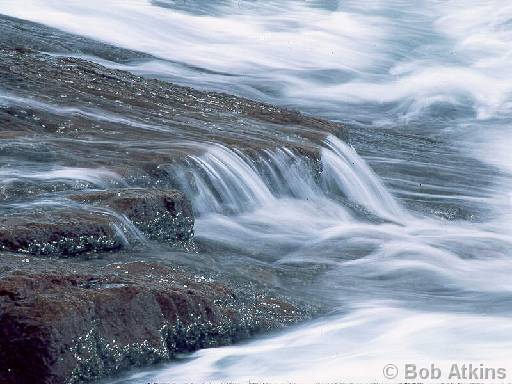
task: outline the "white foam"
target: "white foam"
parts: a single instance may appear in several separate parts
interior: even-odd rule
[[[475,109],[479,118],[484,119],[510,112],[512,50],[509,43],[512,34],[510,23],[511,6],[502,1],[489,1],[484,4],[472,0],[443,2],[429,5],[399,1],[368,1],[363,5],[348,0],[331,11],[295,2],[239,3],[238,7],[219,6],[219,12],[211,15],[196,15],[182,11],[154,6],[148,0],[67,2],[52,0],[27,0],[21,8],[16,1],[5,0],[0,5],[0,12],[28,19],[128,48],[147,52],[162,58],[237,76],[233,81],[239,82],[268,80],[281,85],[282,101],[294,100],[298,103],[319,105],[327,101],[336,104],[398,103],[402,112],[411,114],[420,113],[435,103],[463,104]],[[323,70],[336,71],[343,76],[333,75],[328,85],[309,74]],[[215,74],[209,78],[203,74],[199,81],[226,82]],[[192,77],[190,73],[173,69],[174,75]],[[152,71],[166,73],[171,69],[152,66]]]
[[[226,148],[216,146],[190,161],[203,171],[192,174],[193,185],[184,177],[181,182],[199,212],[196,236],[225,243],[257,256],[263,253],[277,263],[329,263],[329,272],[316,289],[343,304],[347,313],[245,345],[200,351],[187,363],[133,381],[295,381],[380,380],[383,364],[414,359],[437,361],[447,359],[510,360],[512,322],[507,311],[511,289],[511,208],[496,203],[500,217],[489,223],[449,222],[429,217],[414,217],[405,211],[366,164],[349,147],[330,138],[321,154],[325,169],[320,186],[311,175],[289,167],[294,154],[271,152],[265,159],[267,175],[263,175],[256,162]],[[458,134],[456,145],[473,144],[479,157],[510,173],[510,121],[512,109],[512,6],[504,1],[344,1],[332,12],[297,2],[258,4],[202,16],[154,6],[145,0],[68,2],[53,0],[26,0],[22,8],[18,1],[1,1],[0,12],[45,23],[56,27],[188,65],[187,70],[154,61],[129,67],[190,78],[203,85],[230,84],[223,75],[194,71],[193,65],[234,76],[229,80],[265,93],[264,85],[275,85],[274,101],[318,110],[340,117],[340,112],[364,117],[365,121],[389,120],[391,127],[409,117],[422,118],[434,105],[447,105],[458,110],[469,110],[461,121],[454,113],[443,124]],[[387,222],[356,219],[348,208],[330,197],[326,185]],[[369,296],[404,299],[396,302],[367,302]],[[87,172],[67,170],[59,174],[83,178]],[[350,259],[352,248],[358,249],[357,260]],[[508,197],[509,186],[496,193]],[[413,309],[419,305],[436,308]],[[425,120],[425,126],[439,121]]]
[[[95,0],[84,2],[72,2],[29,0],[21,8],[14,2],[3,2],[0,9],[3,13],[48,24],[67,31],[91,37],[125,47],[151,53],[157,56],[218,70],[245,71],[254,67],[295,69],[316,68],[320,62],[327,68],[340,65],[344,68],[360,69],[368,66],[373,56],[369,51],[361,52],[359,48],[363,40],[372,45],[381,35],[380,29],[372,26],[376,23],[373,18],[339,12],[334,13],[306,7],[289,2],[261,4],[257,7],[248,7],[235,15],[207,16],[197,16],[183,12],[152,6],[148,0],[132,0],[120,2],[107,2]]]
[[[386,189],[375,173],[368,166],[362,158],[360,158],[352,148],[335,137],[331,135],[326,140],[327,148],[322,149],[323,172],[322,176],[328,185],[334,184],[346,195],[351,199],[366,207],[371,211],[384,218],[391,220],[402,220],[406,219],[408,215]]]
[[[35,170],[11,169],[7,168],[0,170],[1,183],[8,183],[15,180],[22,179],[31,179],[48,181],[51,180],[68,180],[72,181],[76,180],[89,182],[99,187],[107,187],[117,183],[125,185],[126,184],[122,177],[114,172],[101,168],[62,167],[56,167],[45,171],[41,170]]]
[[[154,374],[137,374],[128,380],[132,383],[171,381],[176,382],[268,382],[277,383],[294,382],[301,383],[349,381],[355,380],[370,381],[387,381],[383,374],[383,367],[387,364],[395,364],[400,370],[402,380],[404,363],[412,363],[428,367],[433,363],[447,371],[453,362],[466,363],[476,360],[476,365],[484,363],[492,367],[503,367],[510,372],[509,350],[512,346],[510,339],[504,339],[500,336],[512,332],[512,321],[505,317],[494,316],[482,317],[464,314],[427,312],[401,309],[385,302],[367,302],[346,316],[339,316],[309,324],[271,338],[267,338],[244,345],[203,350],[195,353],[194,358],[183,364],[175,364]],[[471,347],[478,342],[479,348]]]

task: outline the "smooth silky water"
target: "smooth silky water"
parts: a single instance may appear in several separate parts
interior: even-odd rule
[[[191,198],[197,215],[196,239],[213,254],[192,257],[244,275],[254,273],[259,265],[271,271],[294,271],[294,279],[268,278],[267,285],[325,305],[327,314],[317,320],[239,345],[199,351],[175,363],[131,374],[116,383],[239,381],[298,382],[346,380],[382,380],[382,367],[388,363],[424,362],[431,363],[475,361],[496,367],[506,365],[511,375],[510,351],[512,346],[512,236],[510,128],[512,121],[512,5],[502,1],[207,1],[140,0],[71,2],[26,0],[21,8],[18,1],[0,0],[0,12],[154,55],[156,59],[120,64],[89,57],[105,65],[200,88],[224,91],[304,111],[346,123],[350,128],[350,144],[328,135],[321,147],[322,173],[318,176],[308,162],[286,147],[251,156],[217,144],[196,143],[203,152],[168,170],[178,185]],[[103,185],[123,182],[104,170],[56,169],[25,172],[22,168],[3,177],[78,179]]]

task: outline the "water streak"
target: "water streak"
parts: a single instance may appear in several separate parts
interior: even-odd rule
[[[238,346],[200,351],[181,363],[128,378],[126,382],[254,381],[297,382],[381,379],[382,366],[391,358],[402,361],[413,359],[435,361],[472,359],[510,365],[512,284],[512,234],[510,136],[512,117],[512,5],[499,0],[392,1],[217,1],[213,2],[158,0],[64,2],[55,0],[27,0],[22,8],[17,1],[0,0],[0,12],[52,25],[65,30],[154,55],[153,59],[120,64],[89,57],[103,64],[188,85],[244,95],[351,123],[352,147],[331,136],[308,158],[292,148],[266,149],[254,154],[218,145],[197,144],[204,153],[165,168],[171,181],[191,198],[197,215],[196,234],[199,241],[220,250],[223,269],[256,265],[275,270],[321,271],[311,283],[286,287],[319,298],[329,305],[331,316],[276,335]],[[438,215],[440,202],[454,215]],[[93,111],[58,110],[66,114],[81,114]],[[281,290],[285,284],[274,276],[274,287]],[[96,184],[103,180],[89,177]]]

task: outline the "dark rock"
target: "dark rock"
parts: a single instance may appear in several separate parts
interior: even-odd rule
[[[184,194],[176,190],[168,189],[156,189],[127,188],[123,189],[113,189],[106,191],[85,191],[67,196],[73,200],[79,202],[98,205],[109,208],[116,212],[124,215],[136,225],[148,238],[164,242],[190,250],[194,248],[193,240],[194,228],[194,218],[191,204]]]
[[[177,353],[230,343],[258,332],[275,328],[306,318],[306,314],[291,303],[265,291],[266,287],[241,275],[222,275],[223,284],[160,264],[125,262],[136,252],[104,253],[101,258],[72,258],[83,253],[119,250],[129,243],[134,226],[122,217],[128,217],[146,237],[191,248],[193,221],[189,204],[180,193],[168,189],[174,187],[170,169],[202,154],[211,143],[219,143],[257,157],[261,152],[285,147],[302,157],[316,170],[319,165],[320,142],[329,134],[344,136],[344,126],[281,108],[220,93],[199,91],[113,69],[82,59],[42,53],[47,52],[95,56],[118,62],[154,59],[147,55],[110,46],[40,25],[0,15],[0,164],[10,178],[0,182],[0,267],[0,382],[5,384],[85,382],[137,366],[166,361]],[[99,169],[113,173],[100,180],[81,178],[86,171],[63,178],[51,172],[63,168],[88,170],[93,174]],[[175,250],[159,256],[148,245],[143,259],[194,259],[195,254],[184,254]],[[48,208],[29,211],[30,207],[39,207],[43,198],[51,203]],[[66,256],[52,259],[32,257],[27,254]],[[245,290],[239,286],[245,278],[253,285]],[[161,191],[126,188],[134,186],[147,188],[158,187]],[[111,258],[124,263],[104,265]],[[29,177],[34,172],[44,176],[40,178]],[[24,252],[22,256],[7,251]],[[75,190],[94,189],[83,193]]]
[[[0,201],[5,202],[9,202],[27,200],[47,194],[49,195],[55,193],[63,192],[71,190],[81,190],[89,188],[96,188],[94,184],[85,181],[75,180],[70,181],[52,180],[47,181],[41,180],[19,179],[15,179],[11,181],[4,181],[4,183],[0,185]]]
[[[198,152],[197,146],[186,145],[187,142],[204,143],[216,142],[240,149],[271,149],[284,146],[305,153],[318,152],[318,145],[328,133],[343,137],[347,131],[342,125],[305,115],[295,111],[216,92],[204,92],[152,79],[148,79],[76,58],[57,57],[39,53],[38,51],[67,53],[78,52],[105,58],[112,56],[126,60],[138,58],[138,53],[109,46],[37,24],[0,15],[0,83],[3,93],[0,97],[0,120],[8,131],[23,133],[16,137],[25,146],[5,154],[5,161],[36,156],[39,162],[57,162],[70,166],[105,167],[111,169],[123,164],[152,174],[159,165]],[[41,158],[34,151],[35,146],[43,149],[45,155],[52,154],[51,158]]]
[[[48,207],[37,210],[15,212],[0,218],[0,250],[38,255],[68,257],[87,253],[115,251],[127,246],[130,240],[137,240],[137,231],[131,226],[135,225],[146,237],[188,250],[194,250],[193,235],[194,219],[191,204],[181,192],[174,190],[167,190],[132,188],[104,191],[84,191],[75,193],[68,196],[71,200],[92,205],[81,209],[71,206]],[[100,206],[104,211],[94,209]]]
[[[0,218],[0,250],[26,253],[36,255],[52,255],[68,257],[91,252],[104,252],[117,250],[123,247],[126,241],[121,234],[122,233],[113,221],[111,216],[104,213],[73,209],[53,209],[23,213],[14,213]]]
[[[308,116],[298,112],[222,93],[200,91],[106,67],[83,59],[46,54],[39,52],[77,53],[119,61],[150,59],[143,54],[110,46],[34,23],[0,15],[0,127],[0,166],[14,170],[14,176],[0,182],[0,200],[6,203],[0,210],[9,204],[24,202],[41,198],[58,199],[65,193],[81,189],[106,189],[132,186],[141,187],[177,188],[172,170],[190,164],[190,156],[200,156],[213,143],[219,143],[258,159],[275,150],[285,147],[300,157],[316,176],[320,173],[320,142],[329,134],[345,136],[345,129],[342,125]],[[93,171],[99,169],[113,173],[100,180],[63,179],[53,176],[37,179],[26,176],[32,171],[44,174],[56,168],[81,168]],[[135,224],[151,238],[166,241],[188,241],[166,229],[164,233],[156,233],[144,218]]]
[[[40,24],[3,15],[0,17],[0,33],[2,37],[0,40],[0,47],[4,46],[13,47],[17,51],[21,53],[27,53],[38,51],[72,54],[92,55],[117,62],[121,62],[134,59],[148,58],[152,56],[145,54],[125,49],[113,47],[109,45],[80,36],[64,33],[56,29]]]
[[[159,264],[143,262],[131,262],[123,264],[110,264],[92,272],[79,265],[73,265],[75,269],[38,271],[22,270],[5,272],[0,278],[0,382],[7,384],[50,383],[54,384],[84,382],[116,373],[134,366],[140,366],[165,361],[173,357],[176,353],[231,343],[256,333],[292,323],[304,318],[305,314],[292,305],[274,297],[260,294],[242,294],[223,284]]]

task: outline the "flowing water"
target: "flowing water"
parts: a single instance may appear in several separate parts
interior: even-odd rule
[[[319,273],[298,278],[290,289],[327,304],[330,313],[312,322],[240,345],[200,351],[171,364],[121,379],[123,383],[232,381],[301,382],[345,380],[382,380],[383,364],[417,362],[433,363],[475,361],[496,367],[505,364],[512,375],[510,355],[512,344],[512,208],[511,204],[512,44],[512,5],[505,1],[381,1],[377,0],[357,1],[199,1],[165,0],[87,1],[27,0],[23,2],[0,0],[0,13],[36,21],[125,48],[146,52],[156,57],[119,64],[92,57],[88,58],[106,65],[199,88],[219,90],[298,109],[350,125],[350,145],[328,135],[321,148],[322,172],[319,176],[309,162],[284,146],[250,156],[219,144],[196,143],[200,151],[167,171],[192,200],[197,216],[196,237],[220,255],[222,266],[244,273],[243,261],[277,270],[297,269]],[[77,172],[87,181],[106,183],[116,178],[105,171],[64,169],[24,174],[26,178],[77,178]]]

